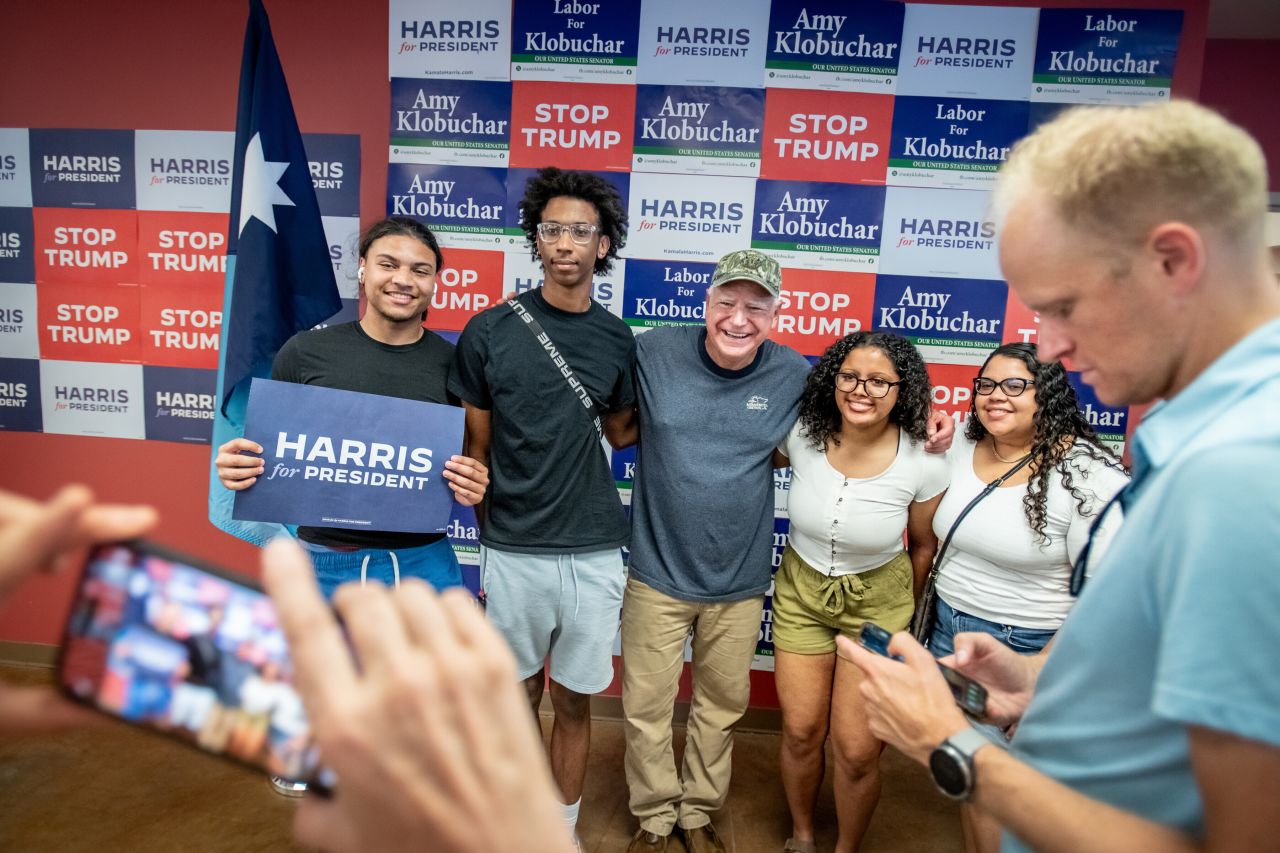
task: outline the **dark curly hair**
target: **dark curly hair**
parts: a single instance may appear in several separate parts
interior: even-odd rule
[[[1066,370],[1059,362],[1045,363],[1038,359],[1036,344],[1027,343],[1009,343],[998,348],[989,355],[978,374],[982,375],[990,361],[997,356],[1020,360],[1032,375],[1037,407],[1033,418],[1034,430],[1028,487],[1023,504],[1027,520],[1041,542],[1047,543],[1048,538],[1044,531],[1047,519],[1046,503],[1051,471],[1057,470],[1066,489],[1076,501],[1078,511],[1083,515],[1088,500],[1075,481],[1075,475],[1086,476],[1081,469],[1070,466],[1067,459],[1078,451],[1117,470],[1126,471],[1116,455],[1102,443],[1080,409],[1075,392],[1069,382]],[[970,412],[965,432],[966,437],[976,442],[990,435],[977,415],[977,394],[970,401]],[[1071,445],[1065,441],[1068,437],[1075,439]]]
[[[406,236],[417,240],[429,248],[434,254],[437,270],[442,269],[444,265],[443,256],[435,236],[428,226],[416,220],[406,217],[387,217],[369,226],[361,235],[358,246],[360,258],[365,258],[373,242],[381,238],[391,236]]]
[[[604,257],[595,259],[594,270],[598,275],[609,272],[620,248],[625,245],[628,216],[620,196],[615,188],[601,177],[586,172],[561,170],[555,167],[546,167],[528,181],[524,195],[519,204],[520,225],[525,234],[533,259],[538,261],[537,242],[537,226],[548,203],[555,197],[566,197],[579,199],[592,205],[599,216],[599,234],[609,237],[609,247]]]
[[[901,381],[896,402],[889,414],[889,420],[916,442],[925,442],[930,405],[931,386],[924,361],[912,343],[899,335],[885,332],[856,332],[839,339],[829,347],[808,375],[800,403],[799,420],[802,433],[816,450],[825,451],[828,440],[838,445],[842,419],[835,401],[835,379],[843,362],[850,352],[860,347],[873,347],[884,353],[892,363]]]

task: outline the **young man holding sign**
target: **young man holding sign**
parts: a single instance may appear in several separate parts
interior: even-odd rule
[[[361,320],[302,332],[285,343],[274,360],[271,379],[440,404],[450,404],[446,384],[453,357],[453,346],[422,326],[443,260],[436,240],[429,228],[409,218],[393,217],[374,224],[361,236],[358,278],[368,305]],[[401,576],[422,578],[439,589],[462,584],[461,573],[445,533],[413,533],[302,526],[297,536],[310,553],[322,589],[329,595],[342,582],[369,577],[396,586]],[[250,488],[264,471],[263,448],[248,438],[237,438],[220,446],[215,462],[220,480],[228,488],[236,491]],[[488,483],[487,466],[467,457],[454,456],[446,462],[443,474],[459,503],[473,506],[481,500]]]
[[[613,439],[619,416],[629,418],[635,399],[631,376],[635,345],[629,326],[591,299],[594,274],[608,271],[626,232],[627,216],[617,190],[596,175],[548,168],[530,180],[520,205],[521,225],[544,270],[544,285],[472,318],[458,342],[456,370],[449,387],[466,405],[467,452],[493,467],[493,486],[480,513],[481,577],[490,620],[516,652],[517,668],[535,712],[542,697],[548,658],[555,719],[551,742],[551,767],[564,801],[566,823],[575,826],[586,767],[590,734],[590,695],[605,689],[613,678],[612,643],[618,627],[625,573],[620,551],[630,534],[601,437]]]

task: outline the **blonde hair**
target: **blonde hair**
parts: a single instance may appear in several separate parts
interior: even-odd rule
[[[997,222],[1002,223],[1013,204],[1032,190],[1045,197],[1065,223],[1100,239],[1104,245],[1135,247],[1161,222],[1180,221],[1198,229],[1211,230],[1241,247],[1259,246],[1268,205],[1266,164],[1262,151],[1253,138],[1215,112],[1186,100],[1131,107],[1079,107],[1068,109],[1016,144],[998,177],[992,201]]]

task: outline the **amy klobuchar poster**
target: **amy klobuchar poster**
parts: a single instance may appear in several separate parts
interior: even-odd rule
[[[464,412],[456,407],[256,378],[252,383],[246,417],[245,436],[263,446],[264,471],[255,485],[235,495],[234,519],[378,531],[445,532],[452,509],[452,492],[441,475],[445,461],[461,450]]]

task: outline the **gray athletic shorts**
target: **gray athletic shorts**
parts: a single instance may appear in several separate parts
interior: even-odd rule
[[[627,574],[618,548],[586,553],[550,555],[506,552],[480,546],[480,585],[484,592],[488,619],[507,641],[515,655],[519,677],[523,680],[539,672],[550,657],[550,679],[571,690],[583,694],[595,694],[605,689],[613,679],[613,643],[619,627],[621,604]]]

